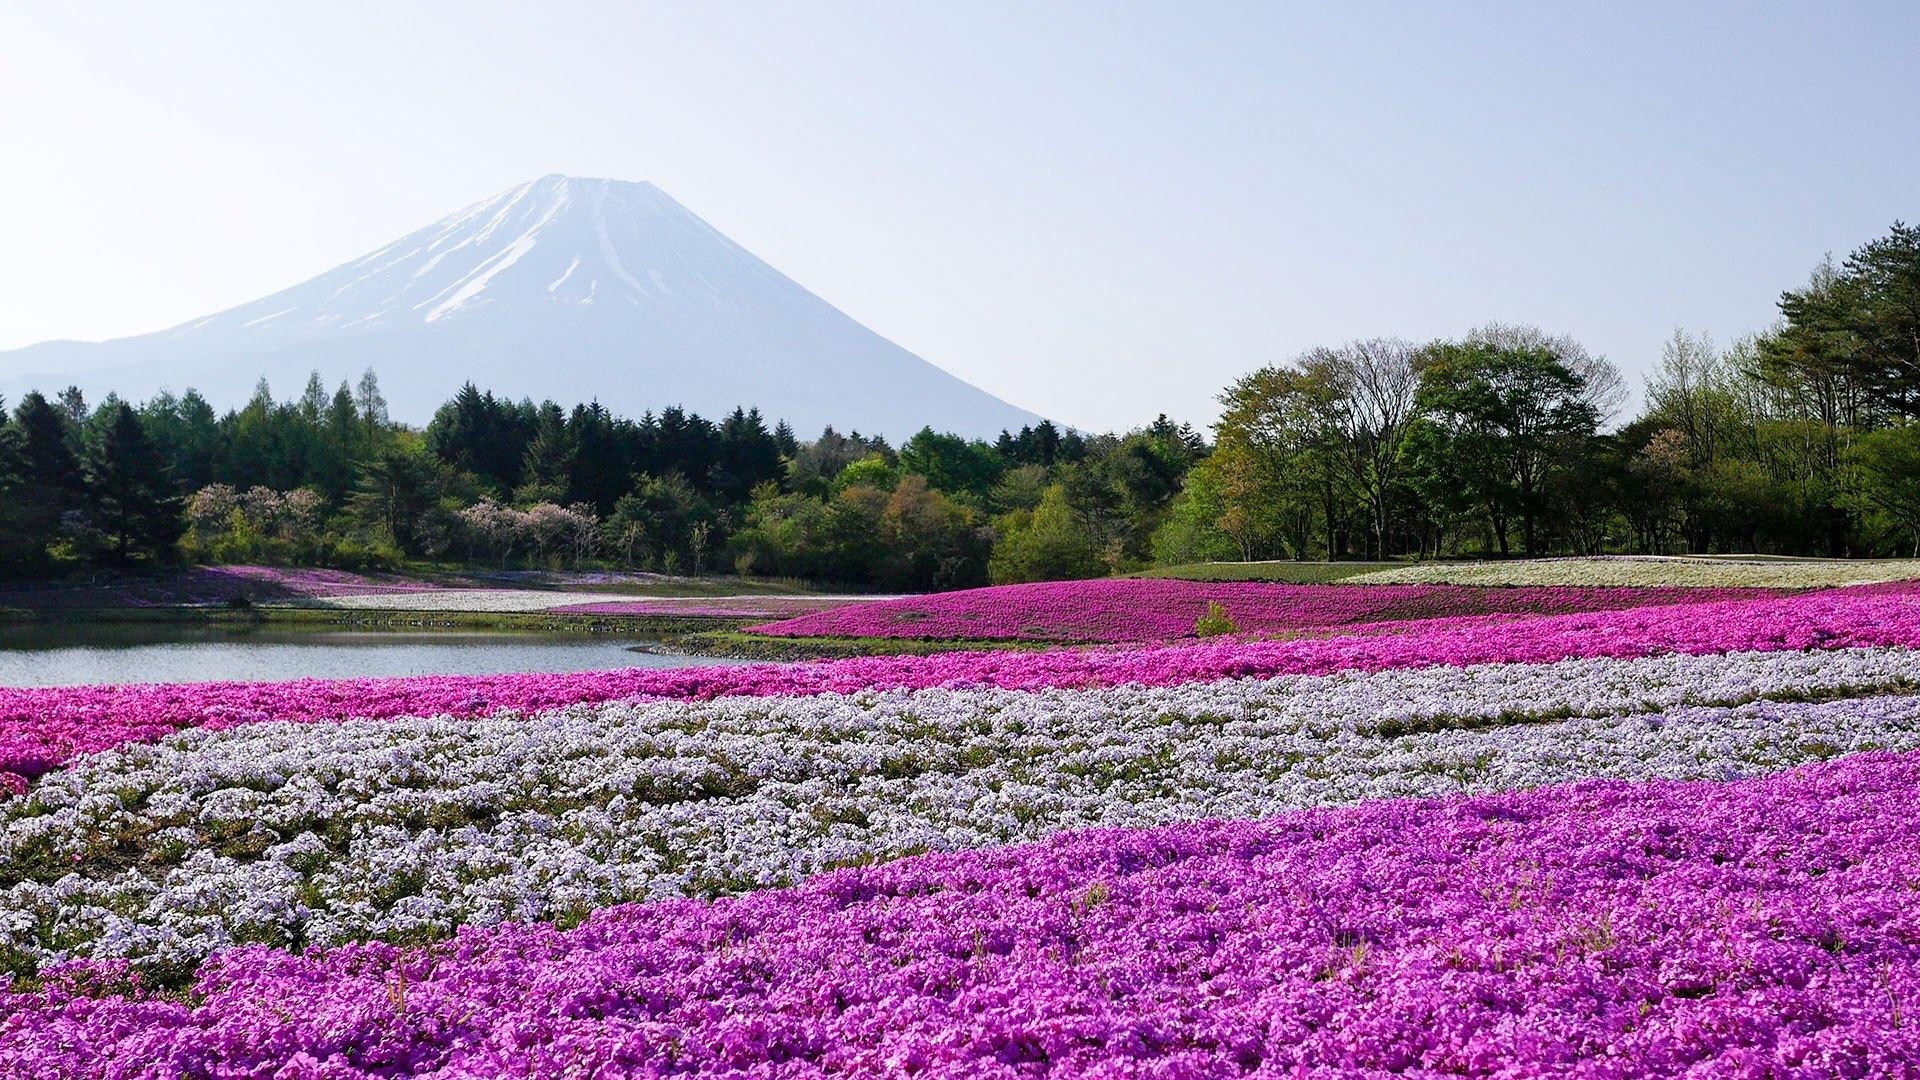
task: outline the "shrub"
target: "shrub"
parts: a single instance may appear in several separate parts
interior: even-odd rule
[[[1237,634],[1240,629],[1227,612],[1223,604],[1216,600],[1208,601],[1207,610],[1196,621],[1194,628],[1195,636],[1208,637]]]

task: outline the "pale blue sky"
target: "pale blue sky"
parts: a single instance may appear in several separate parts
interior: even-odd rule
[[[651,180],[735,239],[882,334],[1015,403],[1087,428],[1126,426],[1160,412],[1210,422],[1219,386],[1252,366],[1350,337],[1453,335],[1493,318],[1576,335],[1639,378],[1676,324],[1728,338],[1769,322],[1774,299],[1828,251],[1840,254],[1920,211],[1920,4],[1480,4],[399,4],[5,4],[0,20],[0,349],[54,337],[101,338],[156,329],[290,285],[512,184],[549,172]]]

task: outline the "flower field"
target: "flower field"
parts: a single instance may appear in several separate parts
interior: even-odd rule
[[[1425,563],[1373,571],[1344,579],[1350,584],[1447,584],[1467,586],[1594,587],[1655,587],[1809,589],[1901,581],[1920,577],[1920,560],[1774,560],[1698,557],[1614,556],[1601,558],[1563,558],[1474,563]]]
[[[109,579],[95,584],[58,584],[0,587],[0,607],[46,608],[132,608],[221,605],[240,595],[256,602],[304,600],[349,596],[378,596],[419,592],[433,588],[428,584],[395,575],[373,575],[326,569],[231,565]]]
[[[513,588],[471,587],[446,588],[431,587],[400,593],[376,594],[340,594],[308,598],[312,606],[371,611],[524,613],[545,613],[561,611],[579,611],[582,607],[623,606],[628,602],[610,602],[608,594],[600,592]]]
[[[751,618],[789,618],[865,602],[863,597],[840,595],[741,594],[737,595],[639,597],[626,598],[586,589],[565,590],[477,587],[421,588],[383,593],[341,593],[304,598],[309,606],[378,611],[518,613],[581,615],[694,617],[734,619]]]
[[[546,609],[555,614],[696,616],[733,619],[744,618],[791,618],[871,601],[864,597],[846,596],[741,595],[705,597],[668,597],[622,600],[607,600],[556,606]]]
[[[1333,585],[1248,582],[1211,582],[1134,578],[1007,585],[849,605],[751,628],[752,632],[776,636],[898,638],[945,640],[1016,640],[1111,643],[1162,641],[1194,636],[1196,621],[1216,602],[1243,633],[1279,633],[1398,621],[1486,615],[1555,614],[1752,597],[1759,594],[1745,589],[1531,587],[1525,588],[1484,588],[1443,585],[1407,585],[1358,588]]]
[[[726,1076],[1149,1077],[1915,1076],[1920,1055],[1920,587],[1891,585],[1777,595],[1675,590],[1636,607],[1546,588],[1499,613],[1415,589],[1360,633],[738,667],[552,675],[0,691],[0,761],[14,790],[0,814],[0,1077]],[[1335,612],[1307,588],[1297,620]]]

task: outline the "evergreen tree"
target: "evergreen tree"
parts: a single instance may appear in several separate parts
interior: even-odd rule
[[[351,498],[351,508],[363,524],[384,534],[401,553],[411,554],[419,552],[419,526],[439,496],[438,477],[434,460],[430,455],[415,452],[404,445],[390,445],[362,464],[359,481]]]
[[[31,392],[23,399],[15,414],[18,443],[20,481],[9,504],[13,509],[10,526],[19,533],[30,563],[45,565],[47,547],[58,537],[65,513],[81,508],[85,488],[79,459],[74,450],[70,416],[37,392]]]
[[[22,436],[18,426],[7,417],[4,406],[4,399],[0,399],[0,507],[17,506],[16,500],[25,482]],[[0,573],[14,573],[31,566],[34,554],[32,538],[17,528],[0,529]]]
[[[376,440],[389,422],[387,403],[380,389],[377,374],[369,367],[360,378],[354,400],[364,434],[369,441]]]
[[[468,382],[454,397],[437,411],[427,430],[428,447],[443,461],[474,476],[497,492],[509,493],[521,483],[523,462],[534,423],[533,407],[528,403],[525,412]]]
[[[565,416],[558,405],[549,401],[540,407],[533,436],[526,446],[521,472],[523,480],[516,497],[525,503],[564,502],[571,482],[574,450]]]
[[[758,410],[736,408],[721,424],[718,435],[718,460],[713,479],[714,490],[727,502],[737,504],[746,502],[754,488],[761,484],[782,479],[784,472],[778,441],[766,428]]]
[[[783,458],[791,459],[798,453],[799,444],[791,426],[786,420],[782,419],[776,424],[773,434],[775,444]]]
[[[182,397],[162,391],[139,409],[142,425],[168,462],[176,489],[186,493],[212,483],[219,463],[221,437],[218,417],[198,391],[189,389]]]
[[[601,515],[611,513],[615,503],[630,485],[631,471],[614,418],[605,407],[596,401],[575,408],[568,418],[566,433],[567,454],[566,477],[567,503],[588,503]]]
[[[133,409],[121,401],[100,410],[106,419],[97,442],[90,449],[85,469],[95,526],[106,536],[113,562],[125,564],[137,555],[165,556],[182,531],[179,499],[174,492],[166,460],[151,440]]]
[[[369,444],[363,435],[359,422],[358,410],[352,393],[344,379],[337,388],[327,408],[323,426],[331,443],[342,448],[349,457],[358,458]]]
[[[1920,417],[1920,227],[1895,222],[1889,234],[1856,250],[1839,269],[1825,262],[1804,288],[1783,293],[1778,305],[1785,324],[1765,341],[1760,356],[1763,374],[1778,385],[1812,388],[1827,383],[1833,390],[1856,392],[1869,407],[1907,418]],[[1853,422],[1852,416],[1832,416],[1824,419]]]

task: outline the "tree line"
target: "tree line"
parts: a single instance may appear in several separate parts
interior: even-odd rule
[[[1383,338],[1316,350],[1248,374],[1225,392],[1214,452],[1193,471],[1155,547],[1163,561],[1269,558],[1749,552],[1830,556],[1920,555],[1920,250],[1920,230],[1899,223],[1840,263],[1822,261],[1805,285],[1781,294],[1777,323],[1721,349],[1706,337],[1676,330],[1647,381],[1641,414],[1615,426],[1627,393],[1617,369],[1573,340],[1531,327],[1490,324],[1455,340],[1418,343]]]
[[[713,421],[675,406],[629,419],[592,402],[572,406],[506,400],[467,384],[420,429],[390,419],[374,372],[330,392],[314,376],[298,398],[278,401],[264,382],[245,406],[220,414],[198,392],[162,393],[136,406],[111,395],[95,408],[76,390],[26,396],[0,426],[0,492],[12,526],[0,539],[0,570],[11,576],[50,577],[99,568],[186,562],[261,562],[369,569],[423,562],[493,567],[618,566],[674,573],[730,572],[800,577],[857,588],[918,589],[1103,573],[1150,562],[1152,537],[1207,445],[1194,430],[1162,419],[1134,433],[1091,436],[1046,421],[990,442],[923,430],[902,444],[829,428],[808,442],[746,407]]]
[[[597,404],[511,401],[468,384],[419,429],[390,419],[374,373],[330,391],[315,376],[295,399],[278,401],[263,382],[245,406],[219,414],[195,391],[90,406],[77,390],[27,396],[0,422],[0,573],[26,577],[168,561],[273,562],[368,568],[428,562],[504,567],[613,565],[673,572],[792,576],[862,588],[917,589],[1087,576],[1202,560],[1748,551],[1837,556],[1920,553],[1920,228],[1896,223],[1889,233],[1781,295],[1776,325],[1726,346],[1677,330],[1647,382],[1641,414],[1619,423],[1629,393],[1617,368],[1572,339],[1526,326],[1488,324],[1457,339],[1417,343],[1383,338],[1318,349],[1250,373],[1226,389],[1212,440],[1165,418],[1123,434],[1088,435],[1047,421],[985,442],[924,429],[903,443],[827,429],[809,441],[747,407],[714,421],[673,406],[630,419]]]

